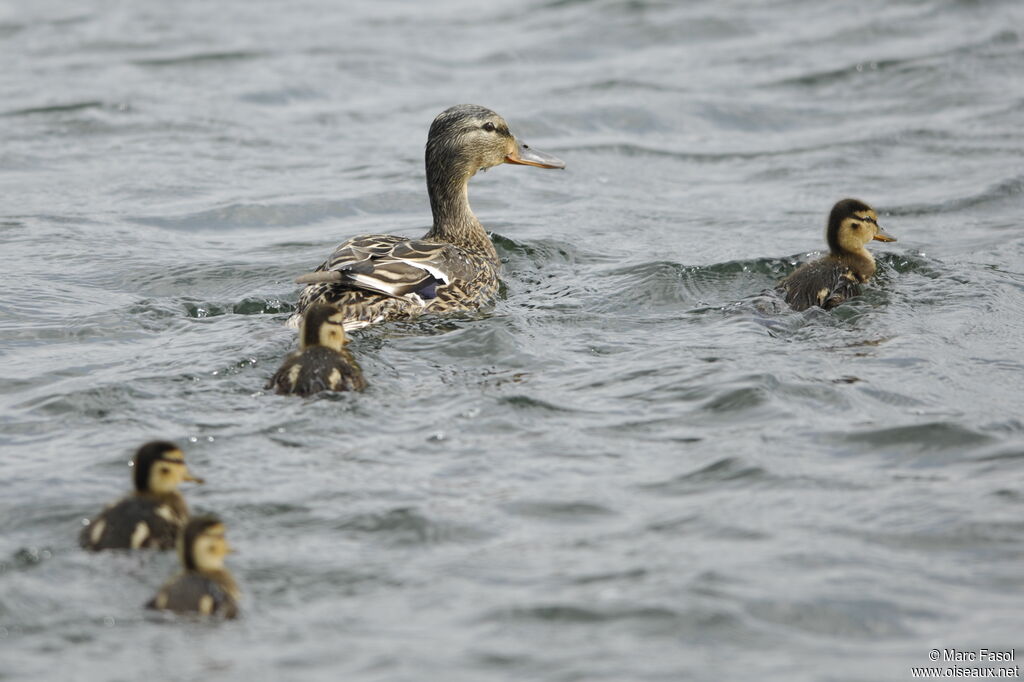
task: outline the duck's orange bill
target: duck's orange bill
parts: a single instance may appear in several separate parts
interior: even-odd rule
[[[876,233],[872,239],[884,242],[893,242],[897,241],[897,239],[881,230],[879,227]]]
[[[542,168],[557,169],[561,169],[565,168],[565,163],[561,160],[554,156],[538,150],[532,149],[527,145],[517,141],[515,149],[505,157],[505,163],[534,166]]]

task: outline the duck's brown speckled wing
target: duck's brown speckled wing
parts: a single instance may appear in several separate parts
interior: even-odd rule
[[[830,258],[825,258],[804,265],[781,282],[777,288],[783,292],[786,301],[794,310],[801,311],[816,306],[829,310],[850,298],[860,295],[861,291],[858,280],[849,268]]]
[[[484,256],[446,243],[410,239],[392,235],[364,235],[352,239],[339,246],[327,261],[319,266],[315,272],[336,271],[336,281],[311,283],[300,294],[297,312],[301,313],[313,303],[321,302],[333,305],[344,311],[351,322],[346,323],[346,329],[352,329],[388,319],[414,316],[428,308],[438,311],[473,308],[481,304],[483,298],[493,297],[497,289],[496,265]],[[482,272],[486,281],[480,279]]]
[[[323,391],[361,391],[367,386],[360,367],[348,350],[335,351],[329,348],[314,346],[302,351],[294,351],[287,356],[279,369],[269,381],[265,388],[269,389],[273,388],[278,394],[289,394],[307,396]]]
[[[172,549],[175,545],[176,535],[187,514],[182,501],[179,505],[159,497],[133,495],[125,498],[107,508],[82,529],[79,539],[82,548],[94,551],[110,549]]]
[[[146,604],[146,608],[171,611],[177,613],[197,613],[207,615],[220,615],[226,618],[235,618],[238,612],[237,604],[228,587],[209,577],[198,572],[190,571],[178,574],[161,587],[156,596]]]

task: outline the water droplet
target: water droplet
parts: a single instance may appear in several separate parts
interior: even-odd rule
[[[104,625],[107,627],[114,627],[116,623],[115,619],[114,618],[110,616],[106,616],[105,618],[104,616]]]

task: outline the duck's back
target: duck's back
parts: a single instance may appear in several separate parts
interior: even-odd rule
[[[146,604],[147,608],[172,611],[178,613],[198,613],[208,615],[221,615],[227,618],[234,618],[237,614],[237,604],[233,595],[230,577],[225,577],[219,580],[194,570],[178,574],[162,587],[154,598]]]
[[[302,351],[295,351],[287,356],[284,362],[265,387],[272,388],[279,394],[290,394],[306,396],[323,391],[361,391],[367,386],[360,367],[350,352],[344,349],[337,351],[320,346],[311,346]]]
[[[778,285],[778,289],[784,294],[785,300],[794,310],[801,311],[816,306],[829,310],[850,298],[860,294],[859,282],[849,267],[833,257],[826,257],[801,266]]]
[[[132,495],[107,508],[87,526],[83,528],[80,537],[81,547],[95,551],[110,549],[170,549],[174,547],[177,533],[187,515],[183,501],[172,496]]]
[[[331,304],[347,314],[346,331],[386,320],[413,317],[429,309],[435,312],[451,312],[474,309],[492,301],[498,290],[498,261],[493,249],[463,248],[448,243],[389,235],[361,235],[338,246],[328,259],[317,268],[316,272],[332,271],[337,273],[338,281],[311,283],[300,293],[294,324],[308,307],[316,303]]]

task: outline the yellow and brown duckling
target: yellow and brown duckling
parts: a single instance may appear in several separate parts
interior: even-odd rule
[[[238,613],[237,603],[240,597],[240,592],[233,577],[224,565],[225,557],[233,551],[227,541],[224,523],[217,516],[205,515],[191,519],[179,535],[177,547],[182,570],[163,585],[153,599],[146,604],[147,608],[183,613],[196,613],[206,615],[219,615],[233,619]]]
[[[175,546],[177,534],[188,518],[188,508],[177,487],[184,481],[203,483],[201,479],[190,474],[181,449],[175,444],[164,441],[152,441],[138,448],[133,460],[134,491],[119,501],[109,506],[83,528],[80,535],[80,543],[84,548],[95,551],[109,549],[169,549]]]
[[[871,241],[894,242],[895,238],[882,231],[877,222],[877,214],[870,206],[858,200],[847,198],[836,203],[829,217],[826,234],[830,252],[827,256],[802,266],[780,283],[777,288],[784,293],[785,300],[793,309],[800,311],[816,306],[829,310],[851,298],[861,294],[860,285],[868,281],[876,271],[875,259],[865,246]]]
[[[361,391],[367,386],[361,369],[350,351],[345,348],[347,338],[344,329],[346,314],[332,306],[319,303],[308,308],[302,319],[299,349],[290,353],[266,385],[266,389],[274,388],[277,393],[307,396],[323,391]]]
[[[563,161],[523,144],[511,133],[507,122],[495,112],[480,106],[464,104],[449,108],[435,118],[429,130],[425,156],[427,186],[433,218],[433,226],[420,240],[385,234],[356,236],[340,245],[316,271],[295,280],[307,285],[300,295],[297,313],[289,322],[297,326],[300,314],[315,302],[334,304],[345,313],[345,330],[354,330],[381,321],[414,317],[427,311],[439,313],[475,310],[492,302],[498,290],[499,258],[491,240],[469,206],[467,188],[469,180],[478,171],[504,163],[558,169],[566,167]]]

